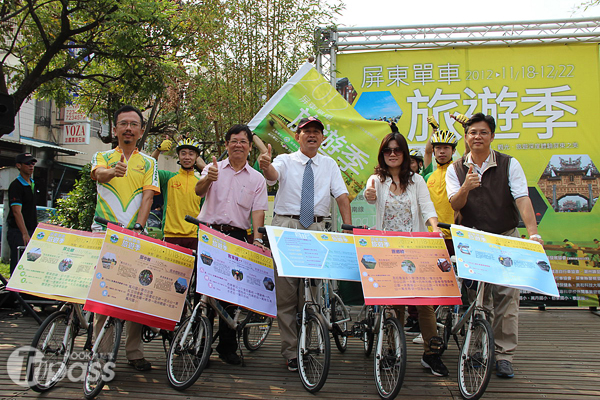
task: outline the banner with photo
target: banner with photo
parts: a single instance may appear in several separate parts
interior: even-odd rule
[[[411,233],[355,229],[354,235],[357,257],[365,301],[366,305],[449,305],[462,304],[460,291],[445,243],[438,233],[421,232]]]
[[[600,193],[600,141],[596,140],[598,112],[600,108],[599,47],[596,43],[560,44],[518,46],[481,46],[398,51],[360,52],[337,55],[338,87],[362,117],[373,120],[394,120],[411,145],[422,150],[431,132],[426,120],[428,115],[434,116],[443,129],[449,129],[459,136],[458,155],[464,153],[463,128],[450,117],[454,114],[472,115],[478,111],[494,116],[497,126],[492,148],[517,158],[525,171],[540,233],[547,245],[553,269],[564,285],[559,285],[561,298],[552,300],[552,304],[598,306],[600,287],[598,256],[597,227],[600,223],[600,207],[595,205]],[[544,298],[523,293],[523,300],[534,300],[544,303]],[[353,133],[345,131],[348,138]]]
[[[84,309],[93,312],[172,331],[180,319],[194,266],[194,259],[192,250],[134,233],[130,230],[109,223],[96,265],[94,274]]]
[[[37,296],[54,300],[67,301],[81,304],[85,302],[92,280],[94,271],[104,239],[104,233],[94,233],[70,229],[44,223],[40,223],[34,232],[8,283],[7,289],[15,291],[31,293]]]
[[[377,152],[382,138],[391,131],[386,122],[368,120],[362,117],[310,63],[305,63],[262,108],[249,123],[249,127],[264,141],[271,144],[276,154],[298,151],[299,145],[295,139],[296,126],[302,118],[310,116],[318,117],[325,126],[324,134],[326,138],[318,152],[331,157],[338,163],[352,199],[363,189],[367,179],[372,174],[377,161]]]
[[[199,226],[197,285],[196,291],[211,297],[241,306],[257,312],[275,318],[277,313],[276,300],[276,292],[273,263],[270,250],[263,251],[255,246],[231,237],[202,225]]]
[[[279,276],[322,279],[330,279],[350,281],[361,281],[356,261],[356,252],[353,235],[348,234],[331,232],[302,230],[273,226],[266,226],[269,241]]]
[[[559,293],[551,268],[549,260],[541,244],[534,241],[525,239],[493,234],[457,225],[452,225],[451,229],[455,251],[458,277],[510,287],[542,294],[542,295],[558,297]]]

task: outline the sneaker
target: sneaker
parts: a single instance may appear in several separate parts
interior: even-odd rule
[[[498,377],[505,378],[513,378],[514,376],[514,372],[511,361],[505,360],[499,360],[496,364],[496,374]]]
[[[288,370],[293,372],[298,371],[298,362],[297,358],[292,358],[294,359],[288,359],[287,362],[287,366]]]
[[[151,363],[144,358],[140,358],[142,359],[130,360],[128,361],[128,365],[129,365],[133,366],[136,370],[141,371],[147,371],[151,369]]]
[[[418,320],[413,318],[409,316],[406,321],[406,323],[404,326],[404,330],[407,330],[413,327],[414,324],[418,323]]]
[[[414,336],[419,334],[420,333],[421,333],[419,322],[418,321],[414,323],[413,326],[406,330],[406,334]]]
[[[421,333],[416,337],[414,338],[412,342],[416,344],[423,344],[424,342],[423,338]]]
[[[232,365],[237,365],[241,364],[241,360],[239,356],[235,353],[221,354],[219,352],[219,358],[225,362]]]
[[[436,354],[432,354],[428,355],[424,353],[421,360],[422,367],[430,369],[433,375],[442,377],[444,376],[448,376],[449,373],[447,367],[443,363],[440,356]]]

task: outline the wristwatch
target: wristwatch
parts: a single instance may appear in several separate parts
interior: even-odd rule
[[[258,242],[259,244],[264,245],[264,241],[260,238],[256,238],[255,237],[254,242]]]
[[[133,227],[132,229],[135,230],[143,231],[144,229],[144,228],[140,223],[136,223]]]
[[[542,237],[538,234],[532,234],[534,235],[530,235],[529,238],[532,239],[542,239]]]

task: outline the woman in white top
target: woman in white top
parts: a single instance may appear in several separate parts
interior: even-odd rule
[[[364,194],[365,199],[371,204],[376,204],[376,229],[389,231],[412,232],[427,232],[426,224],[432,226],[433,231],[439,232],[437,215],[424,179],[411,170],[408,144],[403,135],[397,132],[392,132],[383,139],[380,146],[378,157],[378,164],[375,168],[375,174],[369,178]],[[439,355],[430,347],[430,343],[441,343],[441,338],[437,338],[437,326],[433,306],[425,305],[417,307],[419,314],[419,323],[423,337],[424,353],[421,362],[425,368],[429,368],[435,376],[447,376],[448,372]],[[404,306],[398,306],[399,320],[404,321]],[[435,337],[434,342],[429,341]]]

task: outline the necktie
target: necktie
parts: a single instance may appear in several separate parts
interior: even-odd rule
[[[312,161],[310,158],[306,164],[303,176],[301,195],[300,220],[301,225],[307,228],[313,223],[314,219],[314,175],[311,167]]]

